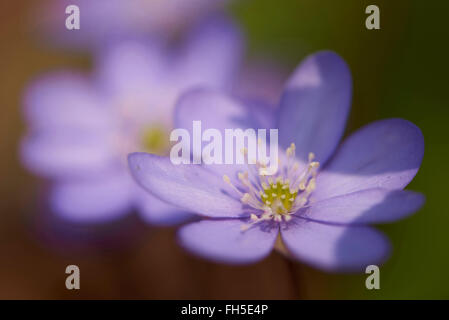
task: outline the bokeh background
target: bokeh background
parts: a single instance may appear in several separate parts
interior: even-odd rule
[[[423,209],[407,220],[381,227],[391,239],[394,249],[391,259],[381,267],[381,289],[369,291],[365,287],[365,274],[327,274],[287,260],[275,252],[258,264],[242,267],[223,266],[197,259],[183,252],[174,241],[175,228],[154,228],[143,224],[136,214],[105,225],[74,225],[51,218],[39,196],[46,193],[47,185],[23,169],[18,158],[18,143],[26,128],[20,110],[23,88],[33,76],[45,71],[60,68],[90,69],[89,54],[52,48],[43,44],[30,23],[41,1],[8,0],[0,2],[0,142],[0,299],[88,299],[93,298],[130,299],[347,299],[449,299],[449,217],[447,187],[449,179],[447,130],[449,118],[448,79],[449,29],[446,23],[449,6],[447,1],[398,0],[394,1],[326,0],[233,0],[227,9],[244,31],[248,41],[247,60],[269,60],[290,71],[308,54],[321,49],[330,49],[339,53],[350,65],[354,81],[354,96],[348,132],[377,119],[395,117],[409,119],[420,127],[425,137],[426,149],[421,169],[409,188],[426,194],[427,201]],[[365,27],[365,7],[370,4],[379,5],[381,13],[381,30],[368,31]],[[70,291],[65,288],[65,266],[75,264],[81,268],[81,290]]]

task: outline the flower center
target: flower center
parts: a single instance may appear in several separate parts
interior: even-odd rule
[[[278,181],[271,181],[268,187],[266,184],[262,185],[264,190],[260,192],[262,202],[274,212],[278,214],[286,214],[290,211],[298,193],[299,192],[291,189],[288,181],[284,182],[281,177],[276,180]]]
[[[268,167],[260,162],[256,162],[256,168],[250,167],[248,171],[238,173],[238,178],[241,184],[237,186],[233,184],[228,176],[224,175],[223,178],[226,183],[230,185],[239,196],[241,202],[249,207],[251,222],[243,226],[242,231],[246,230],[253,225],[262,221],[273,220],[277,222],[287,221],[288,222],[297,211],[308,204],[310,195],[315,188],[316,175],[319,167],[319,162],[313,161],[315,157],[313,153],[309,153],[308,162],[305,166],[295,159],[295,145],[292,143],[286,151],[287,160],[285,164],[280,163],[278,171],[273,175],[269,177],[264,174],[265,170],[258,170]]]
[[[114,145],[117,149],[118,155],[126,162],[126,155],[132,152],[138,151],[151,153],[163,156],[167,154],[169,150],[169,131],[170,127],[166,122],[164,117],[160,115],[149,115],[147,106],[141,99],[124,98],[118,101],[116,110],[118,122],[118,129],[113,136]]]
[[[141,144],[147,152],[159,155],[164,155],[167,151],[169,146],[168,141],[168,134],[166,130],[161,126],[157,125],[155,126],[151,126],[144,129],[141,136]]]

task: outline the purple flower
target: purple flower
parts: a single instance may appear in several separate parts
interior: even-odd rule
[[[147,0],[55,0],[41,7],[37,7],[34,15],[37,19],[36,23],[38,27],[52,43],[77,48],[89,48],[96,47],[102,43],[123,39],[145,36],[165,36],[190,24],[215,11],[222,7],[226,0],[165,0],[159,1]],[[80,10],[80,30],[66,30],[65,25],[65,20],[68,16],[65,12],[67,5],[77,5]]]
[[[131,154],[128,159],[133,176],[142,186],[160,199],[186,210],[202,215],[205,219],[181,227],[178,233],[181,245],[195,254],[220,262],[235,263],[251,263],[266,257],[275,245],[287,249],[289,255],[321,269],[347,271],[360,270],[370,264],[380,263],[388,256],[389,248],[388,239],[368,225],[396,221],[418,210],[425,200],[421,194],[403,190],[419,170],[424,150],[423,137],[419,128],[406,120],[398,119],[381,120],[368,125],[355,132],[339,145],[350,108],[352,85],[350,72],[345,62],[333,52],[320,52],[309,57],[301,64],[288,81],[277,112],[270,116],[264,115],[263,109],[246,109],[233,100],[214,91],[206,90],[195,90],[183,95],[176,109],[176,127],[189,129],[193,120],[201,120],[203,128],[279,128],[280,143],[287,148],[277,173],[270,177],[259,175],[261,164],[250,166],[246,172],[241,165],[173,165],[169,158],[141,153]]]
[[[21,144],[21,154],[24,164],[35,173],[48,178],[54,183],[49,202],[52,209],[66,219],[83,222],[95,222],[117,218],[133,209],[138,209],[149,222],[161,224],[172,223],[190,216],[148,194],[135,184],[128,172],[126,156],[129,152],[139,150],[165,155],[168,150],[168,134],[172,127],[172,113],[175,102],[179,94],[190,87],[199,86],[208,86],[225,90],[229,89],[242,56],[242,42],[238,30],[226,20],[217,19],[206,22],[193,31],[180,49],[173,51],[160,44],[131,41],[120,43],[103,50],[96,58],[93,76],[88,76],[70,71],[54,72],[36,79],[27,89],[24,96],[24,112],[30,130]]]

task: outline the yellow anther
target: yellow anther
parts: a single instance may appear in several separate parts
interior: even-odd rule
[[[248,203],[248,202],[250,198],[250,194],[248,193],[246,193],[242,196],[241,201],[244,203]]]
[[[318,168],[319,166],[319,162],[311,162],[310,166],[312,167],[310,168]]]
[[[308,155],[308,161],[310,162],[314,160],[315,156],[316,155],[312,152],[311,151]]]

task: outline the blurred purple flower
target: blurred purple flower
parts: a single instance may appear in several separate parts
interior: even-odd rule
[[[279,128],[280,143],[288,149],[281,157],[281,166],[276,175],[269,178],[258,174],[261,164],[249,166],[249,171],[240,171],[243,165],[173,165],[169,158],[141,153],[131,154],[128,159],[133,176],[146,189],[162,200],[186,210],[203,215],[206,219],[181,227],[178,234],[182,246],[196,254],[219,262],[236,263],[250,263],[266,257],[275,245],[288,250],[289,255],[321,269],[333,271],[359,271],[367,265],[381,263],[389,254],[389,243],[383,235],[367,225],[396,221],[414,212],[422,206],[425,198],[420,194],[403,190],[416,174],[422,161],[424,144],[420,129],[406,120],[392,119],[377,121],[362,128],[350,136],[339,146],[349,111],[352,92],[352,82],[350,72],[345,62],[333,52],[320,52],[309,57],[301,64],[288,81],[278,110],[271,118],[271,122],[255,123],[254,110],[249,111],[234,101],[214,91],[206,90],[192,90],[180,99],[175,114],[177,128],[191,128],[193,120],[201,120],[203,130],[210,128]],[[263,108],[256,111],[261,116]]]
[[[76,48],[92,48],[108,42],[149,35],[166,37],[168,35],[183,28],[207,15],[217,11],[227,0],[101,0],[55,0],[36,6],[34,17],[38,30],[43,31],[43,36],[53,43]],[[80,8],[80,30],[66,30],[65,21],[68,15],[64,13],[66,6],[75,4]]]
[[[137,208],[149,222],[159,224],[174,223],[190,216],[148,194],[135,184],[128,172],[126,156],[129,152],[138,150],[166,155],[169,140],[168,135],[172,127],[172,113],[176,99],[182,91],[195,86],[208,86],[222,90],[229,90],[242,56],[243,43],[237,28],[227,20],[214,19],[202,24],[190,34],[184,46],[174,53],[163,46],[153,43],[149,44],[133,41],[124,42],[103,50],[97,57],[93,76],[87,76],[67,71],[51,73],[35,80],[27,89],[24,96],[24,113],[30,129],[20,146],[23,163],[32,171],[51,180],[55,184],[49,200],[52,208],[66,219],[83,222],[93,222],[113,219]]]

